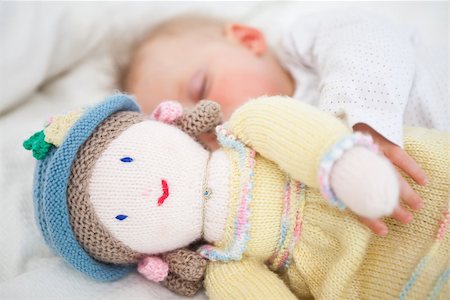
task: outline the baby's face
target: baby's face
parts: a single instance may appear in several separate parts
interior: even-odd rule
[[[249,99],[264,95],[290,94],[292,88],[286,82],[286,78],[280,75],[282,69],[275,58],[267,51],[257,52],[226,36],[214,38],[206,42],[194,35],[186,35],[175,37],[162,37],[141,48],[139,62],[133,71],[128,84],[129,92],[135,95],[144,112],[151,112],[162,100],[175,100],[180,101],[184,107],[191,107],[198,101],[202,99],[209,99],[218,102],[221,106],[224,119],[227,120],[234,110]]]

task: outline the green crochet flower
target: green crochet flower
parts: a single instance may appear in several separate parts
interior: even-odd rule
[[[27,150],[32,150],[33,156],[34,157],[38,160],[43,160],[46,156],[52,145],[52,144],[47,143],[44,139],[45,139],[45,135],[43,130],[37,132],[30,137],[30,138],[23,142],[23,147]]]

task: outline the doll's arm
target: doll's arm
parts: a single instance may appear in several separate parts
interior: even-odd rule
[[[333,145],[351,132],[340,120],[311,106],[288,97],[274,96],[276,97],[262,97],[248,102],[238,109],[231,117],[229,123],[229,131],[246,144],[254,149],[263,156],[275,162],[295,179],[300,181],[311,187],[318,187],[318,172],[320,162],[323,156]]]
[[[211,262],[208,264],[205,282],[204,282],[208,297],[213,300],[217,299],[224,300],[249,299],[247,300],[260,299],[278,299],[282,300],[297,299],[281,279],[276,274],[272,272],[261,262],[249,259],[244,259],[240,261],[222,262]]]
[[[275,162],[294,179],[298,180],[311,187],[321,187],[322,193],[332,203],[342,207],[346,205],[353,211],[362,216],[373,218],[389,215],[398,203],[398,182],[393,168],[385,158],[361,146],[353,146],[360,142],[359,137],[355,135],[351,136],[351,131],[338,119],[309,105],[288,97],[274,96],[276,97],[262,97],[248,102],[236,111],[232,116],[229,122],[229,131],[246,144],[265,157]],[[335,153],[341,153],[340,159],[335,159]],[[328,175],[319,178],[319,172]],[[328,171],[323,173],[324,166],[328,166]]]

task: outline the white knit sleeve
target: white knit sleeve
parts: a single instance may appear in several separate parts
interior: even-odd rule
[[[412,41],[412,32],[383,18],[357,12],[341,12],[314,15],[299,21],[292,30],[290,43],[297,48],[298,58],[305,64],[310,66],[318,75],[320,97],[318,105],[321,110],[327,111],[344,118],[350,127],[358,123],[366,123],[389,140],[401,146],[402,142],[403,114],[406,106],[413,81],[414,71],[414,47]]]

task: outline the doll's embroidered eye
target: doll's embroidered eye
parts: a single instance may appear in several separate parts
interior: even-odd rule
[[[120,159],[123,163],[124,162],[128,163],[133,161],[133,158],[129,157],[124,157]]]
[[[115,218],[120,221],[122,221],[128,217],[129,216],[125,215],[120,214],[115,217]]]

